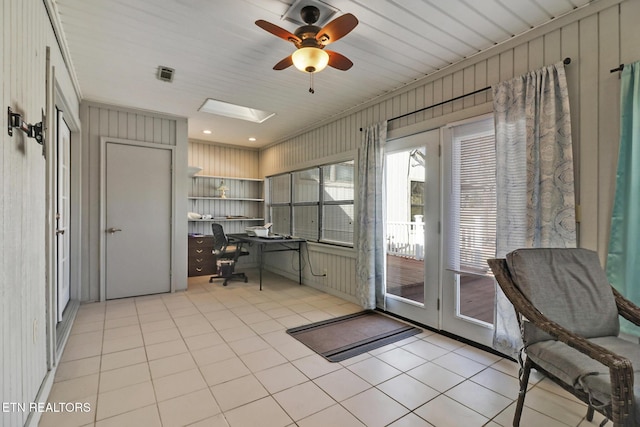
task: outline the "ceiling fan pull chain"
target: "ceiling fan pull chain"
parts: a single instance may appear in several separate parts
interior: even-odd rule
[[[316,93],[315,92],[314,87],[313,89],[314,83],[314,73],[309,73],[310,77],[310,85],[309,92],[312,94]]]

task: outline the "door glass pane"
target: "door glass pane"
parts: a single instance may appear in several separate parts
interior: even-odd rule
[[[424,195],[426,170],[425,165],[425,149],[412,149],[387,155],[385,162],[386,174],[386,241],[387,273],[386,282],[388,295],[393,295],[424,304],[424,245],[425,241],[424,230]]]
[[[467,273],[456,274],[458,282],[459,314],[474,319],[491,324],[494,322],[495,285],[493,276],[478,275]]]

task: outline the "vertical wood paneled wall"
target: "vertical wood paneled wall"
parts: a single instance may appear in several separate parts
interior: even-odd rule
[[[355,296],[356,289],[354,285],[355,257],[352,249],[335,246],[330,246],[313,243],[308,243],[302,247],[302,280],[304,284],[357,303]],[[265,265],[266,269],[288,278],[294,282],[298,282],[298,265],[297,254],[292,251],[290,252],[274,253],[266,255],[268,259]],[[322,276],[325,271],[328,276]]]
[[[1,122],[0,143],[0,397],[0,402],[30,403],[36,401],[48,371],[48,355],[53,351],[47,342],[47,309],[52,307],[48,298],[46,233],[51,230],[47,228],[47,159],[42,155],[43,147],[17,129],[12,137],[7,134],[7,107],[22,115],[27,123],[40,123],[42,111],[47,111],[47,47],[51,48],[51,66],[56,68],[58,80],[66,87],[69,79],[59,52],[42,0],[3,0],[0,4],[0,55],[2,62],[0,69]],[[29,417],[29,412],[10,409],[0,415],[0,427],[23,426]],[[67,94],[73,105],[75,93]],[[77,118],[77,111],[68,112]]]
[[[259,150],[241,148],[216,144],[194,140],[190,140],[189,144],[188,161],[190,166],[196,166],[204,168],[199,174],[208,175],[233,177],[244,178],[262,178],[259,173]]]
[[[572,132],[575,154],[577,199],[582,208],[579,228],[580,246],[597,250],[604,261],[608,245],[610,214],[613,200],[619,131],[619,74],[608,71],[620,64],[640,60],[640,26],[636,23],[640,12],[640,0],[601,0],[561,18],[425,78],[374,102],[364,105],[362,109],[265,149],[261,153],[260,161],[261,173],[266,176],[293,169],[299,164],[322,163],[324,159],[357,149],[361,139],[360,128],[410,112],[514,77],[569,57],[573,60],[566,68],[572,117]],[[391,132],[402,133],[403,129],[428,129],[440,126],[450,118],[458,120],[475,107],[491,102],[491,93],[488,91],[388,123]],[[355,282],[355,269],[343,274],[348,281]],[[285,261],[275,268],[287,269]],[[329,255],[318,255],[320,259]]]
[[[179,177],[182,172],[185,176],[186,165],[181,165],[181,159],[185,162],[187,148],[186,139],[186,119],[182,119],[119,107],[84,101],[81,105],[82,139],[82,248],[83,246],[81,301],[99,301],[100,279],[100,219],[100,141],[102,137],[107,137],[174,146],[178,147],[174,172],[180,183],[174,200],[182,206],[186,206],[186,185]],[[186,223],[180,219],[176,222],[179,226],[179,230],[174,230],[179,245],[185,249],[182,253],[186,254]],[[186,260],[185,260],[184,277],[178,278],[186,284]],[[184,155],[180,156],[180,151],[184,151]],[[182,276],[182,272],[173,273]]]
[[[46,18],[33,3],[15,0],[2,2],[0,39],[3,55],[3,66],[0,70],[0,81],[2,85],[2,141],[0,166],[2,181],[2,195],[0,199],[0,210],[2,231],[0,241],[0,336],[2,343],[0,373],[0,401],[5,402],[32,402],[47,371],[45,335],[46,320],[45,279],[46,260],[44,254],[45,242],[46,162],[39,145],[16,130],[11,138],[6,131],[7,121],[6,110],[9,105],[14,111],[23,114],[26,121],[40,121],[41,109],[45,109],[45,80]],[[1,414],[0,426],[22,426],[28,414],[15,411]],[[32,31],[33,26],[40,29]]]

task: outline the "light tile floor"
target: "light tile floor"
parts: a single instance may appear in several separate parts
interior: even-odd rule
[[[87,402],[91,410],[87,412],[44,413],[39,426],[137,426],[283,427],[384,426],[402,427],[445,426],[511,426],[518,386],[516,363],[426,330],[418,335],[339,363],[329,363],[284,332],[287,328],[360,311],[358,305],[274,275],[266,275],[262,292],[255,281],[231,283],[225,288],[219,283],[208,284],[208,277],[189,278],[189,291],[82,305],[61,360],[49,398],[50,402]],[[597,414],[591,424],[585,420],[586,407],[549,381],[533,375],[521,426],[597,426],[603,418]]]

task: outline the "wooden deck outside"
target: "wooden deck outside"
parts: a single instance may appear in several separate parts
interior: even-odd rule
[[[418,302],[424,302],[423,274],[424,262],[413,258],[387,255],[387,293],[409,299]],[[494,320],[494,311],[495,289],[493,278],[470,275],[460,275],[460,314],[492,324]]]

